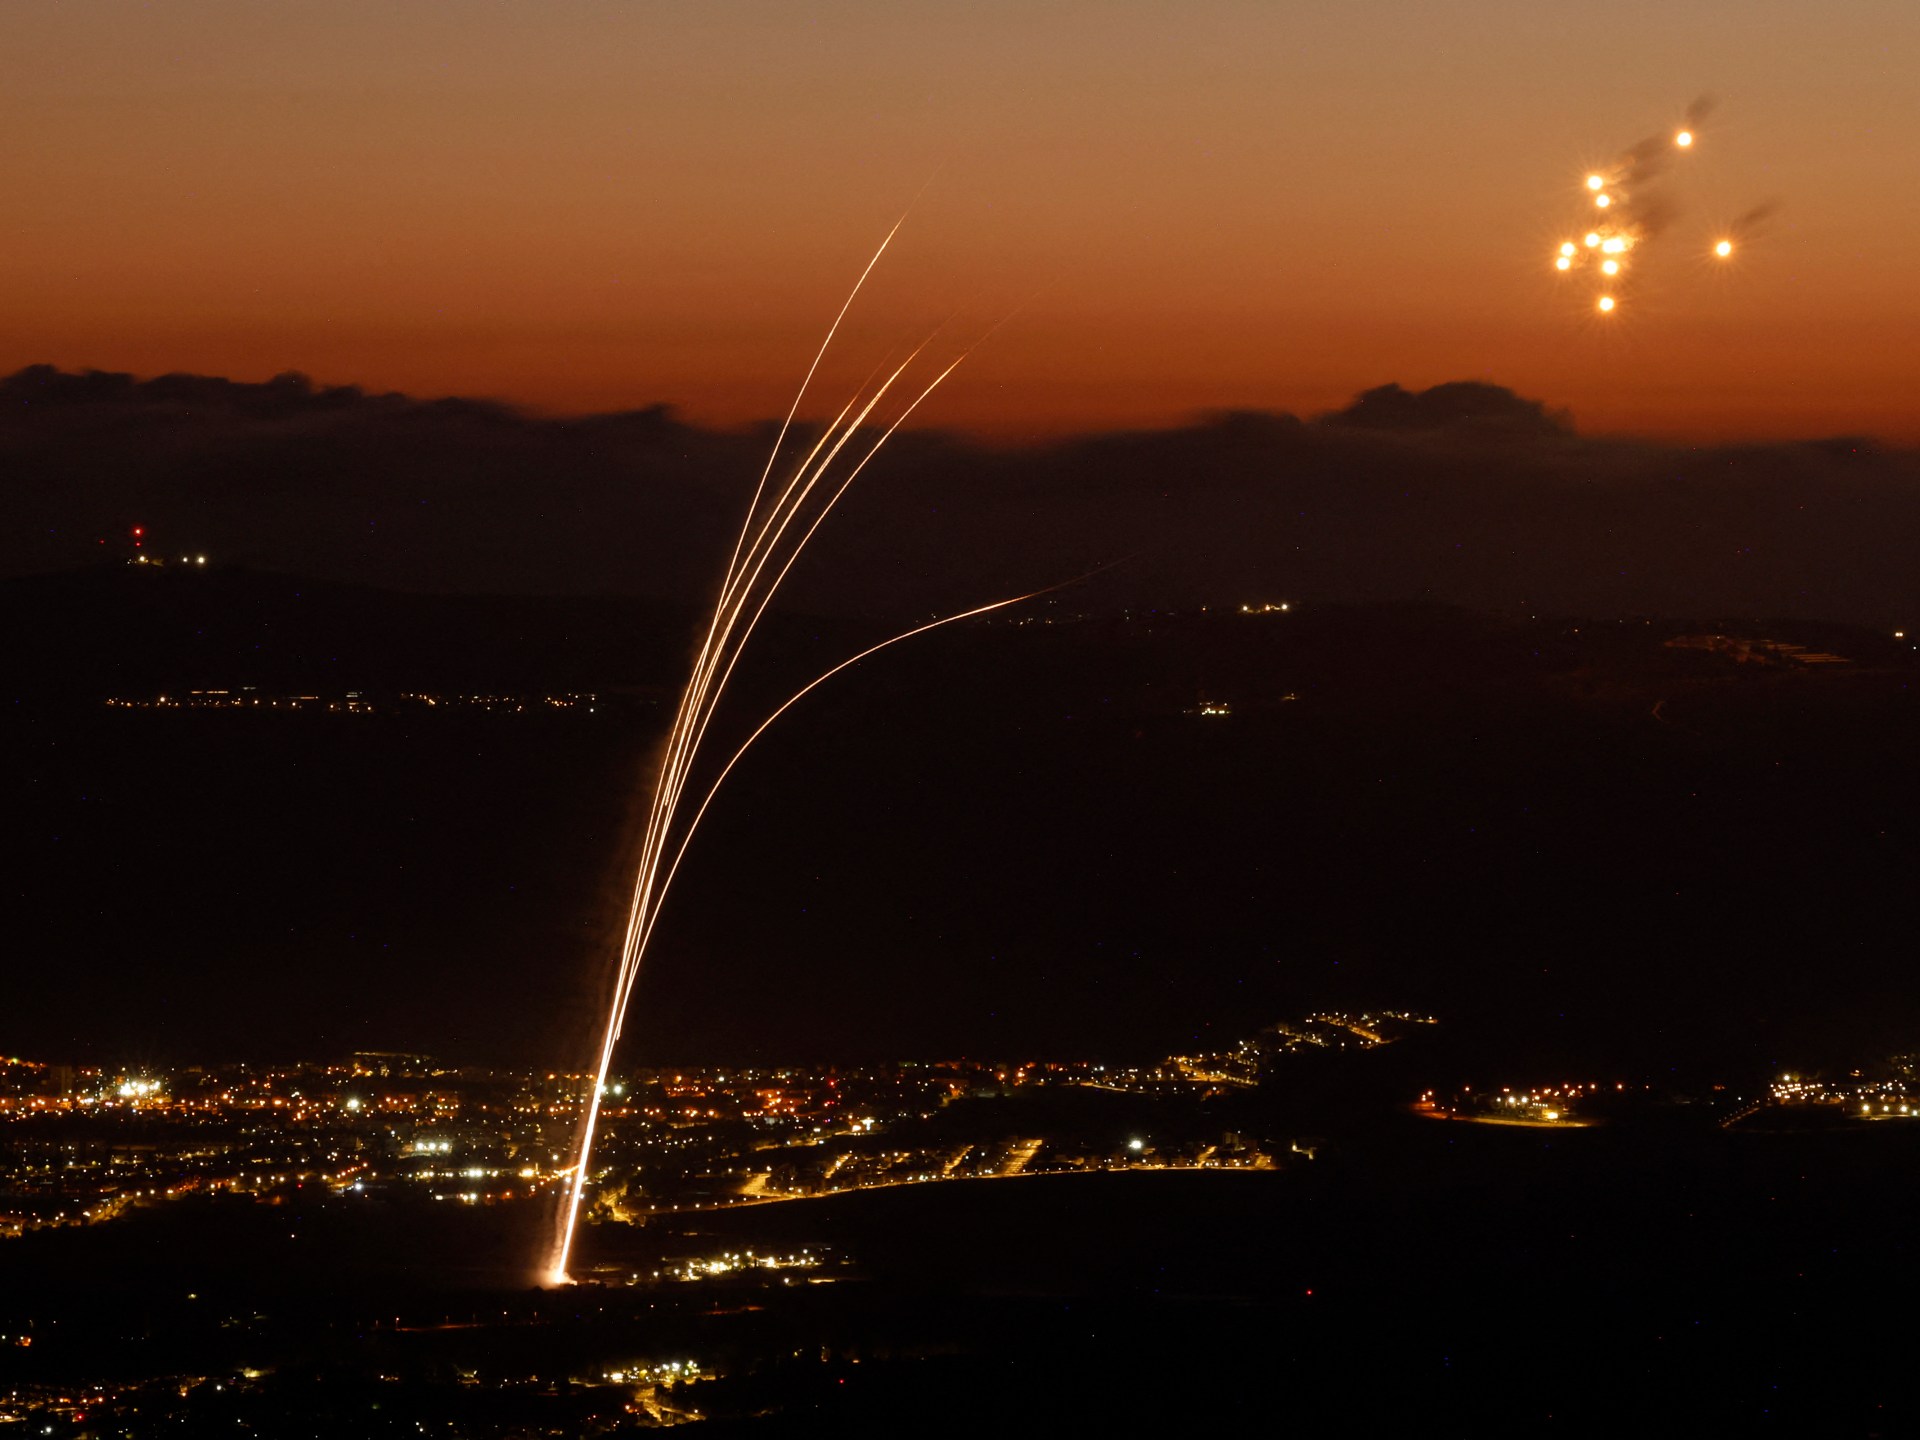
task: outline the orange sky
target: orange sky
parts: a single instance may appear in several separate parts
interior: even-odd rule
[[[697,419],[729,423],[782,411],[844,289],[902,207],[935,176],[848,328],[840,385],[943,318],[962,336],[1022,307],[925,412],[928,422],[1015,438],[1092,426],[1155,425],[1220,407],[1328,408],[1368,385],[1487,378],[1573,410],[1583,429],[1716,436],[1870,432],[1920,439],[1920,7],[1907,0],[1576,5],[1502,0],[864,3],[602,0],[16,1],[0,54],[0,371],[37,361],[154,373],[177,368],[257,379],[293,367],[329,383],[494,396],[569,412],[670,401]],[[1672,188],[1686,208],[1606,323],[1547,270],[1552,246],[1581,214],[1583,169],[1670,122],[1703,90],[1723,102]],[[1704,262],[1714,223],[1769,198],[1784,208],[1730,268]]]

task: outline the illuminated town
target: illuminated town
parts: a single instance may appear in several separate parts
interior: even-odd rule
[[[363,1052],[336,1064],[198,1066],[169,1071],[82,1068],[0,1057],[0,1238],[48,1227],[100,1224],[189,1197],[235,1196],[276,1205],[309,1188],[342,1197],[499,1207],[551,1199],[569,1176],[566,1147],[589,1076],[443,1066],[426,1056]],[[1406,1011],[1322,1012],[1276,1024],[1221,1051],[1170,1055],[1150,1065],[1114,1066],[1086,1061],[904,1062],[894,1065],[633,1070],[611,1078],[602,1108],[604,1138],[591,1194],[596,1219],[639,1224],[659,1216],[944,1181],[1152,1169],[1275,1170],[1301,1151],[1292,1138],[1115,1133],[1105,1144],[1064,1133],[941,1134],[941,1116],[1051,1090],[1209,1101],[1301,1076],[1288,1062],[1378,1048],[1438,1022]],[[1784,1074],[1764,1085],[1713,1085],[1688,1093],[1642,1081],[1565,1081],[1421,1091],[1408,1106],[1421,1117],[1494,1125],[1580,1129],[1650,1104],[1696,1106],[1720,1125],[1758,1128],[1812,1114],[1845,1124],[1920,1118],[1920,1057],[1904,1054],[1837,1074]]]
[[[381,1356],[364,1393],[403,1407],[424,1354],[449,1356],[428,1400],[456,1435],[611,1433],[741,1415],[777,1374],[778,1408],[879,1358],[857,1345],[808,1343],[783,1359],[720,1337],[722,1318],[778,1313],[797,1325],[821,1285],[859,1295],[874,1283],[864,1222],[851,1240],[805,1202],[909,1189],[987,1195],[955,1182],[1023,1178],[1067,1187],[1242,1174],[1248,1197],[1338,1170],[1379,1123],[1344,1110],[1328,1065],[1445,1030],[1433,1017],[1403,1010],[1314,1011],[1228,1045],[1133,1066],[1062,1060],[629,1070],[610,1079],[577,1286],[393,1299],[367,1340]],[[334,1063],[121,1069],[0,1058],[0,1260],[43,1239],[178,1223],[259,1232],[374,1234],[417,1215],[443,1237],[530,1235],[566,1193],[568,1144],[586,1076],[441,1065],[426,1055],[364,1052]],[[1920,1056],[1902,1055],[1856,1066],[1684,1089],[1649,1081],[1559,1080],[1425,1089],[1376,1110],[1466,1125],[1460,1132],[1415,1124],[1408,1137],[1489,1131],[1482,1164],[1507,1167],[1561,1131],[1656,1133],[1680,1116],[1697,1146],[1729,1133],[1792,1138],[1811,1122],[1836,1135],[1920,1115]],[[233,1366],[74,1382],[37,1368],[91,1322],[42,1316],[0,1320],[0,1426],[59,1436],[116,1435],[135,1420],[250,1427],[280,1413],[291,1378],[267,1316],[192,1291],[177,1304],[219,1309],[216,1327],[246,1337]],[[585,1302],[609,1335],[557,1365],[537,1340]],[[1317,1129],[1290,1122],[1244,1106],[1287,1093],[1310,1097]]]
[[[6,1160],[0,1236],[51,1226],[102,1223],[143,1207],[192,1196],[240,1195],[273,1204],[308,1186],[351,1198],[400,1197],[488,1207],[549,1197],[568,1174],[566,1147],[589,1076],[443,1067],[426,1056],[364,1053],[337,1064],[192,1068],[168,1072],[80,1069],[16,1059],[0,1060],[0,1153]],[[1386,1043],[1365,1025],[1396,1023],[1386,1018],[1317,1016],[1270,1030],[1224,1055],[1171,1057],[1151,1067],[1113,1067],[1087,1062],[988,1063],[953,1061],[864,1066],[643,1070],[611,1077],[604,1099],[597,1212],[615,1220],[936,1181],[1147,1168],[1271,1169],[1278,1163],[1266,1150],[1236,1137],[1172,1143],[1132,1134],[1104,1147],[1058,1137],[1014,1135],[983,1142],[933,1139],[918,1133],[948,1107],[1054,1087],[1146,1094],[1183,1090],[1205,1099],[1225,1086],[1254,1086],[1273,1056],[1303,1049]]]
[[[712,1236],[701,1216],[738,1212],[747,1219],[780,1202],[989,1179],[1196,1173],[1265,1175],[1310,1161],[1311,1149],[1167,1123],[1163,1110],[1124,1108],[1171,1095],[1199,1104],[1254,1087],[1284,1057],[1384,1045],[1391,1030],[1428,1022],[1404,1016],[1320,1014],[1275,1026],[1219,1055],[1179,1055],[1139,1068],[1069,1060],[635,1070],[610,1077],[587,1220],[592,1235],[574,1294],[602,1293],[601,1311],[679,1315],[678,1328],[697,1336],[703,1315],[762,1311],[771,1294],[866,1279],[861,1263],[840,1244]],[[260,1214],[293,1224],[389,1225],[408,1215],[444,1214],[443,1235],[498,1214],[514,1235],[539,1227],[566,1191],[566,1152],[586,1076],[446,1066],[417,1054],[360,1053],[334,1063],[135,1069],[76,1067],[17,1058],[0,1059],[0,1245],[25,1246],[81,1231]],[[707,1419],[739,1359],[727,1347],[655,1344],[571,1360],[558,1374],[543,1362],[456,1367],[453,1385],[600,1433]],[[0,1388],[0,1419],[56,1435],[107,1435],[135,1417],[249,1423],[280,1383],[274,1362],[81,1385],[34,1377],[41,1352],[59,1341],[58,1322],[39,1317],[0,1336],[13,1355],[11,1388]],[[399,1299],[382,1344],[407,1349],[449,1332],[483,1332],[494,1349],[555,1324],[568,1292],[522,1291],[486,1317],[413,1312]],[[862,1357],[830,1348],[809,1363],[835,1377]],[[996,1110],[1037,1098],[1043,1103],[1010,1135]],[[1078,1096],[1101,1116],[1091,1127],[1060,1118]],[[249,1332],[261,1324],[236,1313],[217,1324]],[[475,1425],[456,1434],[537,1433]]]
[[[573,692],[526,694],[504,693],[449,693],[344,691],[337,694],[264,692],[251,684],[229,688],[199,689],[134,698],[111,696],[102,703],[112,710],[189,710],[304,711],[361,715],[473,710],[495,713],[515,713],[576,710],[596,714],[601,698],[591,693]]]

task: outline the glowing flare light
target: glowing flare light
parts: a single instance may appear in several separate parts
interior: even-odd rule
[[[1696,163],[1691,157],[1714,102],[1703,96],[1690,104],[1684,113],[1685,129],[1657,132],[1627,147],[1610,163],[1584,173],[1582,192],[1592,203],[1585,223],[1593,225],[1579,239],[1559,243],[1553,265],[1557,273],[1587,272],[1593,262],[1591,299],[1598,313],[1611,314],[1616,310],[1623,285],[1644,265],[1628,263],[1627,255],[1654,244],[1670,226],[1680,207],[1662,183],[1676,164],[1675,151],[1688,152],[1687,166]],[[1720,238],[1705,242],[1712,257],[1725,262],[1778,208],[1772,201],[1753,208],[1720,227]]]

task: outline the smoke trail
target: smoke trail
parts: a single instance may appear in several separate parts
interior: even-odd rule
[[[1587,174],[1582,192],[1588,208],[1572,237],[1559,242],[1550,264],[1562,276],[1584,275],[1594,283],[1592,307],[1601,315],[1614,315],[1650,247],[1674,226],[1681,209],[1666,187],[1653,184],[1667,172],[1676,157],[1694,155],[1701,148],[1699,131],[1717,107],[1713,97],[1702,94],[1685,107],[1682,127],[1643,138],[1624,150],[1614,161]],[[1755,208],[1732,223],[1708,248],[1711,255],[1722,262],[1731,257],[1777,207],[1770,203]]]
[[[1764,225],[1782,208],[1779,201],[1769,200],[1754,207],[1733,220],[1728,227],[1729,238],[1746,240],[1761,232]]]
[[[1663,174],[1675,156],[1676,148],[1686,149],[1717,107],[1716,98],[1702,94],[1685,107],[1680,135],[1688,138],[1677,148],[1675,132],[1665,131],[1647,136],[1629,146],[1614,163],[1609,174],[1609,184],[1627,188],[1646,183]]]

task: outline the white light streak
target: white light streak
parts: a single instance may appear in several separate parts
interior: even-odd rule
[[[681,825],[681,801],[712,719],[751,635],[797,560],[837,502],[900,426],[966,358],[969,350],[947,364],[893,418],[837,484],[822,488],[822,481],[867,420],[927,348],[924,341],[862,401],[865,384],[825,428],[783,485],[768,484],[801,402],[854,299],[905,219],[884,238],[838,312],[778,433],[729,558],[711,616],[668,735],[647,818],[636,879],[593,1082],[587,1090],[564,1207],[543,1275],[550,1284],[570,1283],[569,1269],[607,1078],[630,998],[667,892],[699,824],[721,786],[747,749],[783,714],[816,687],[857,662],[906,639],[1031,598],[1014,597],[925,623],[874,645],[818,676],[765,718],[721,768],[691,818]],[[827,498],[809,505],[818,490]]]

